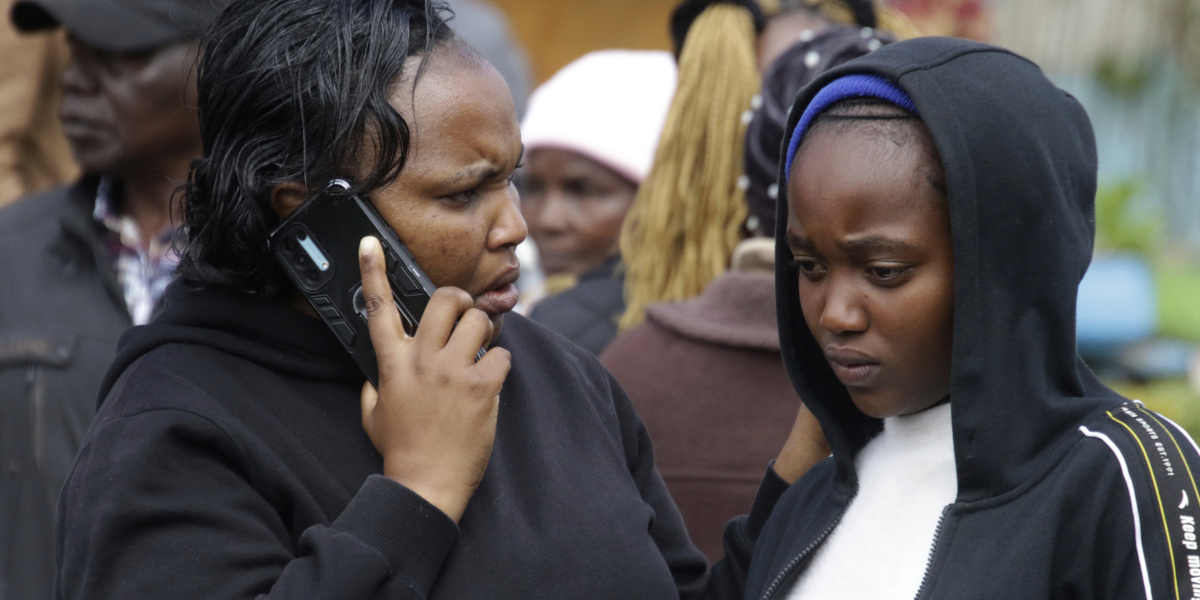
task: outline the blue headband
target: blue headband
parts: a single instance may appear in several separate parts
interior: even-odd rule
[[[787,149],[784,177],[785,181],[803,136],[811,122],[823,111],[830,106],[842,100],[853,98],[871,97],[880,99],[917,114],[915,105],[906,93],[893,83],[879,76],[864,74],[850,74],[834,80],[820,90],[808,105],[794,130]]]

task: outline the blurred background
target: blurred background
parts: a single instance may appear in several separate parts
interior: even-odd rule
[[[1078,98],[1090,115],[1096,132],[1100,164],[1096,258],[1081,288],[1079,304],[1079,348],[1091,367],[1122,394],[1140,399],[1200,435],[1200,230],[1200,38],[1200,0],[893,0],[884,3],[904,13],[922,34],[966,37],[1007,47],[1036,61],[1056,83]],[[602,48],[671,49],[666,23],[677,0],[491,0],[507,18],[513,37],[528,56],[531,84],[535,86],[581,55]]]

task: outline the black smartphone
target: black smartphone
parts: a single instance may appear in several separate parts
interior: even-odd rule
[[[374,235],[381,242],[389,282],[406,331],[413,335],[435,287],[394,232],[373,207],[369,199],[349,192],[350,184],[336,178],[320,195],[307,201],[269,235],[269,247],[290,278],[341,342],[373,385],[378,386],[378,364],[370,337],[361,279],[358,254],[361,238]]]

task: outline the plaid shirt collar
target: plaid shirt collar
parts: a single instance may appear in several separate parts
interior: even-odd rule
[[[135,220],[131,216],[119,214],[115,209],[113,199],[114,179],[104,175],[98,184],[93,219],[105,229],[105,241],[132,320],[136,326],[150,322],[154,309],[171,280],[180,258],[172,246],[180,229],[168,226],[148,240],[149,246],[142,246],[140,231]]]

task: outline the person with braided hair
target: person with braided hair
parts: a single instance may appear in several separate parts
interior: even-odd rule
[[[746,125],[744,117],[761,85],[755,46],[756,37],[765,25],[765,17],[755,0],[728,1],[687,0],[675,9],[670,23],[679,70],[675,93],[649,176],[642,183],[621,231],[620,248],[625,270],[625,297],[627,305],[618,327],[623,332],[642,322],[646,306],[656,302],[683,300],[698,295],[710,280],[728,267],[729,255],[741,238],[745,209],[737,179],[741,171],[741,145]]]

